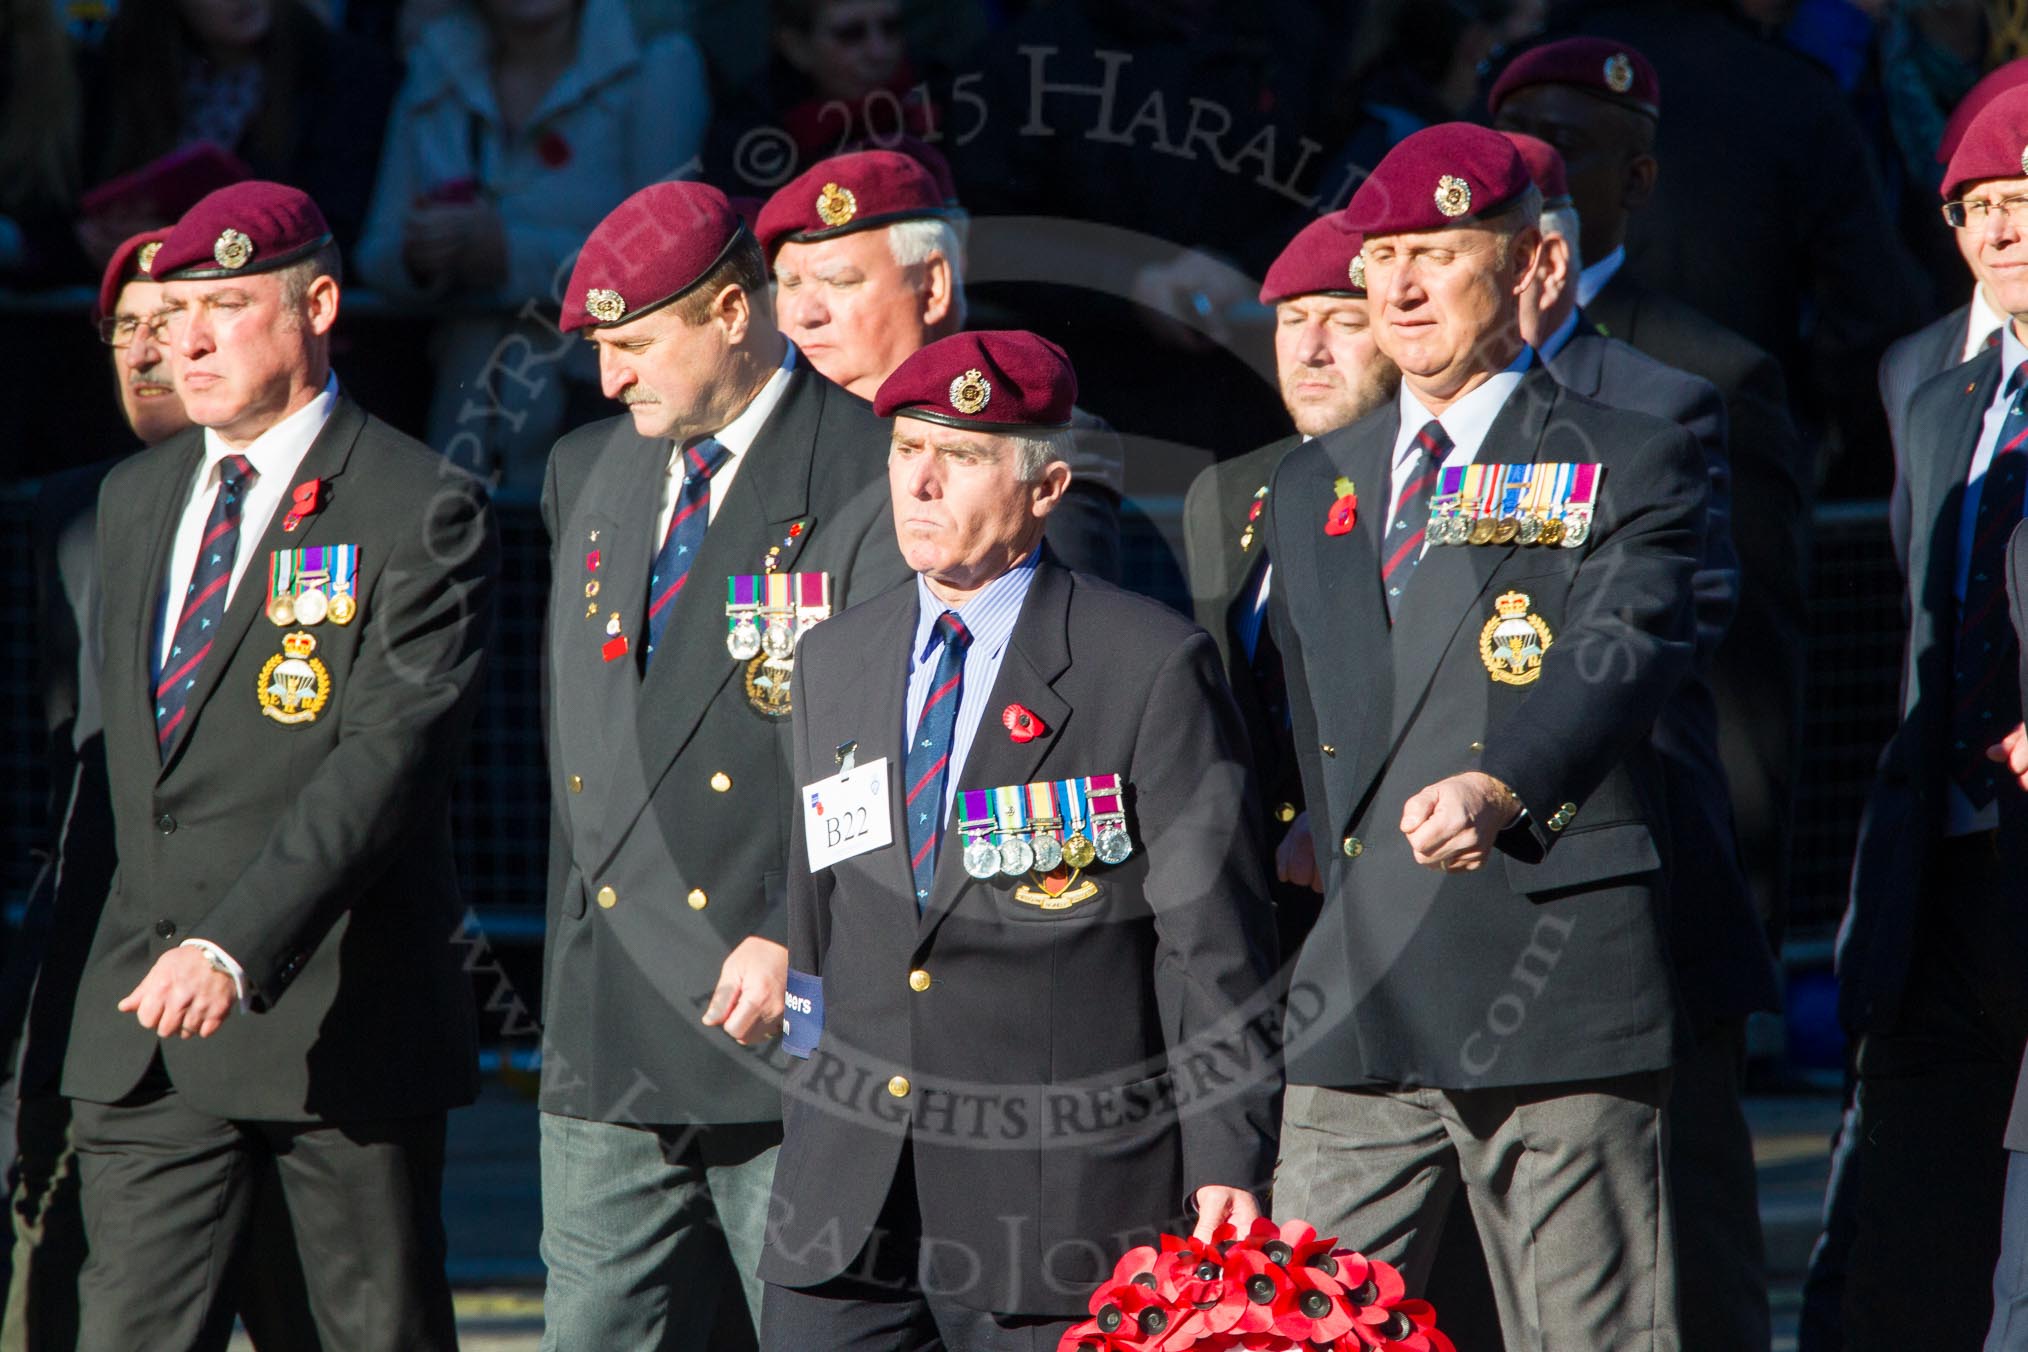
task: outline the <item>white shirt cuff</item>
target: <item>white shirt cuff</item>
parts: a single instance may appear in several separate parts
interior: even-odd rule
[[[247,999],[245,974],[240,964],[215,943],[199,938],[191,938],[183,941],[180,947],[192,947],[202,950],[211,960],[214,966],[230,976],[235,988],[236,998],[242,1012],[246,1011]]]

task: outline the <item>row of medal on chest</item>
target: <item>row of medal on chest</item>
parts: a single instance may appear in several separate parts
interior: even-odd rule
[[[1081,870],[1097,862],[1116,866],[1131,857],[1134,847],[1126,826],[1119,775],[1109,774],[989,790],[967,790],[960,792],[958,831],[964,840],[963,863],[968,876],[983,880],[998,876],[1019,877],[1032,871],[1047,875],[1064,866]]]

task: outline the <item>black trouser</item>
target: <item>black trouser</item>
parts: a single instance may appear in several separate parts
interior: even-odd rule
[[[2023,881],[2005,876],[1992,832],[1944,842],[1920,907],[1908,979],[1894,1028],[1862,1038],[1857,1057],[1856,1119],[1851,1128],[1853,1229],[1842,1301],[1844,1346],[1852,1352],[1908,1348],[1911,1338],[1936,1349],[1980,1347],[1991,1315],[1991,1282],[1999,1250],[2007,1161],[2003,1140],[2028,1030],[2028,960],[2012,927]],[[1920,1305],[1919,1325],[1911,1325],[1911,1298]]]
[[[74,1102],[73,1132],[81,1167],[83,1213],[90,1252],[81,1282],[81,1346],[96,1352],[218,1352],[229,1341],[254,1216],[256,1183],[270,1161],[298,1248],[314,1329],[324,1347],[345,1352],[430,1352],[457,1347],[440,1205],[446,1119],[442,1111],[399,1119],[338,1124],[238,1122],[189,1109],[164,1078],[153,1076],[120,1105]]]

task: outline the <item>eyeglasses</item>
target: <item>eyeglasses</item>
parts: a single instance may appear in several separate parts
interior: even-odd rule
[[[137,339],[144,328],[155,342],[165,342],[168,313],[159,312],[150,316],[120,315],[104,317],[98,323],[98,336],[103,343],[115,349],[126,349]]]
[[[1995,202],[1978,199],[1969,199],[1946,202],[1941,208],[1944,219],[1953,229],[1983,228],[1991,212],[1997,210],[2004,214],[2009,224],[2017,228],[2028,227],[2028,195],[2017,195]]]

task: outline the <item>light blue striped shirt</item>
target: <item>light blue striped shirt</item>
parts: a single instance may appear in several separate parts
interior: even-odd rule
[[[959,608],[948,606],[933,593],[921,574],[917,574],[918,617],[911,654],[905,713],[908,738],[912,740],[933,683],[942,648],[934,627],[943,612],[953,610],[972,637],[964,661],[962,693],[956,716],[944,786],[944,821],[948,822],[968,753],[989,703],[1015,625],[1034,577],[1040,551],[1041,546]]]

